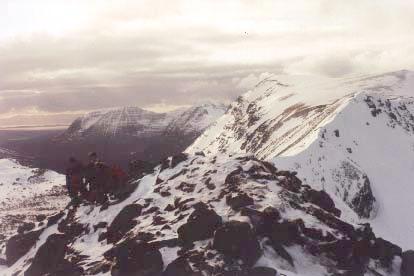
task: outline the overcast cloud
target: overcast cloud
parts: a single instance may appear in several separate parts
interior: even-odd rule
[[[68,116],[94,109],[130,105],[162,110],[209,100],[230,101],[256,83],[266,72],[296,74],[320,74],[338,78],[350,74],[373,73],[414,68],[414,1],[404,0],[356,0],[224,1],[126,1],[58,0],[44,1],[0,0],[0,119],[33,114]]]

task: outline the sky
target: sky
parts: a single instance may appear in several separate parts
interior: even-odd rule
[[[275,0],[269,1],[239,0],[178,1],[102,0],[0,0],[0,125],[49,124],[66,124],[79,115],[91,110],[121,106],[138,106],[159,112],[208,101],[228,102],[234,99],[270,73],[277,74],[314,74],[337,78],[354,74],[369,74],[414,68],[414,0]]]

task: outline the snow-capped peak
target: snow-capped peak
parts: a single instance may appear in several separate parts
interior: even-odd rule
[[[137,107],[125,107],[91,112],[75,120],[71,125],[63,136],[71,138],[76,137],[96,136],[103,137],[114,137],[119,135],[144,136],[149,136],[170,131],[177,130],[181,132],[201,132],[225,112],[225,106],[220,104],[204,104],[202,105],[185,108],[166,113],[158,113],[150,111]]]
[[[414,193],[414,187],[411,182],[414,176],[414,99],[409,96],[414,94],[414,72],[404,70],[380,75],[337,79],[307,76],[271,76],[259,83],[256,87],[239,98],[219,120],[202,134],[186,151],[190,153],[202,151],[209,155],[243,153],[253,154],[259,158],[271,161],[279,168],[295,170],[304,182],[318,189],[323,189],[332,195],[343,213],[344,218],[351,221],[370,220],[376,232],[404,246],[414,247],[414,239],[411,234],[413,227],[411,220],[406,219],[414,209],[406,206],[414,206],[410,195]]]

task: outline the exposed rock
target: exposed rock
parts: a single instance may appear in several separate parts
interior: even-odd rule
[[[46,241],[38,250],[33,260],[31,265],[24,274],[27,275],[33,276],[54,275],[66,275],[77,276],[83,275],[83,269],[79,266],[66,260],[65,256],[68,250],[68,245],[67,247],[68,240],[64,234],[51,234]]]
[[[300,219],[294,221],[290,221],[276,222],[272,224],[271,229],[269,235],[270,240],[275,244],[291,245],[292,244],[301,244],[301,232],[304,227],[304,222]]]
[[[364,175],[363,177],[364,181],[362,186],[356,194],[354,198],[352,200],[352,208],[360,217],[365,218],[369,218],[374,208],[374,205],[376,201],[371,188],[370,181],[368,177]]]
[[[260,245],[249,224],[245,222],[235,221],[231,221],[224,223],[221,227],[217,229],[214,235],[213,248],[224,254],[235,258],[239,258],[246,264],[250,266],[254,264],[258,259],[261,255],[261,250]]]
[[[398,246],[392,243],[381,238],[377,238],[373,247],[372,252],[372,257],[375,259],[379,259],[380,263],[385,267],[389,267],[392,261],[395,256],[401,256],[402,254],[402,249]]]
[[[401,275],[402,276],[410,276],[414,275],[414,251],[412,250],[408,250],[410,251],[405,251],[402,255]]]
[[[111,273],[112,276],[152,276],[161,274],[163,267],[163,262],[161,253],[151,245],[145,242],[137,240],[126,240],[109,251],[104,254],[106,258],[116,263],[112,268]]]
[[[199,272],[194,272],[193,270],[186,259],[182,257],[179,257],[179,258],[175,260],[169,264],[168,265],[162,275],[163,276],[200,276],[203,275]]]
[[[137,224],[135,218],[141,215],[142,206],[137,204],[131,204],[124,207],[114,219],[108,228],[107,233],[107,239],[108,243],[115,243],[122,239],[125,234],[130,230]]]
[[[147,174],[152,172],[154,168],[154,164],[151,163],[146,161],[140,160],[133,160],[132,162],[131,160],[128,166],[128,174],[130,178],[134,179],[138,179]]]
[[[48,227],[56,223],[64,216],[64,212],[60,212],[56,214],[49,217],[48,220],[47,225]]]
[[[36,221],[40,222],[46,219],[47,217],[47,216],[43,214],[38,214],[40,215],[36,215]]]
[[[180,153],[172,157],[171,162],[171,168],[174,168],[175,167],[180,163],[186,160],[187,160],[188,156],[186,153]]]
[[[10,265],[14,264],[17,260],[28,252],[33,245],[38,241],[39,237],[43,230],[34,231],[22,234],[18,234],[12,237],[7,241],[5,254],[6,254],[7,263]]]
[[[35,227],[35,223],[31,222],[24,222],[23,224],[18,227],[17,231],[20,235],[21,234],[25,232],[33,230]]]
[[[340,210],[336,208],[334,202],[329,195],[329,194],[322,190],[321,191],[317,191],[312,189],[308,189],[305,194],[305,198],[312,203],[317,205],[323,209],[331,213],[338,217],[340,216],[341,212]]]
[[[205,204],[200,204],[194,205],[195,209],[192,214],[188,217],[187,222],[179,227],[177,232],[178,232],[179,239],[185,243],[190,243],[194,241],[207,239],[212,237],[215,230],[222,224],[222,220],[220,216],[213,210],[209,209]]]
[[[237,211],[241,208],[246,206],[253,205],[255,200],[245,193],[241,193],[233,197],[230,195],[229,194],[226,198],[226,203],[233,209]]]
[[[107,226],[107,222],[101,222],[97,223],[97,224],[93,226],[94,230],[95,233],[98,229],[99,229],[108,227]]]
[[[275,269],[267,267],[255,267],[250,269],[248,275],[251,276],[275,276],[277,275],[277,271]]]

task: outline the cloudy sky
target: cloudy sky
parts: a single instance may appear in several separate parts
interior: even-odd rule
[[[116,106],[135,105],[158,111],[210,100],[229,101],[257,82],[266,72],[288,74],[320,74],[332,77],[406,69],[414,69],[414,0],[288,0],[259,1],[247,0],[234,1],[218,0],[198,1],[80,0],[26,0],[0,0],[0,124],[64,123],[85,111]]]

